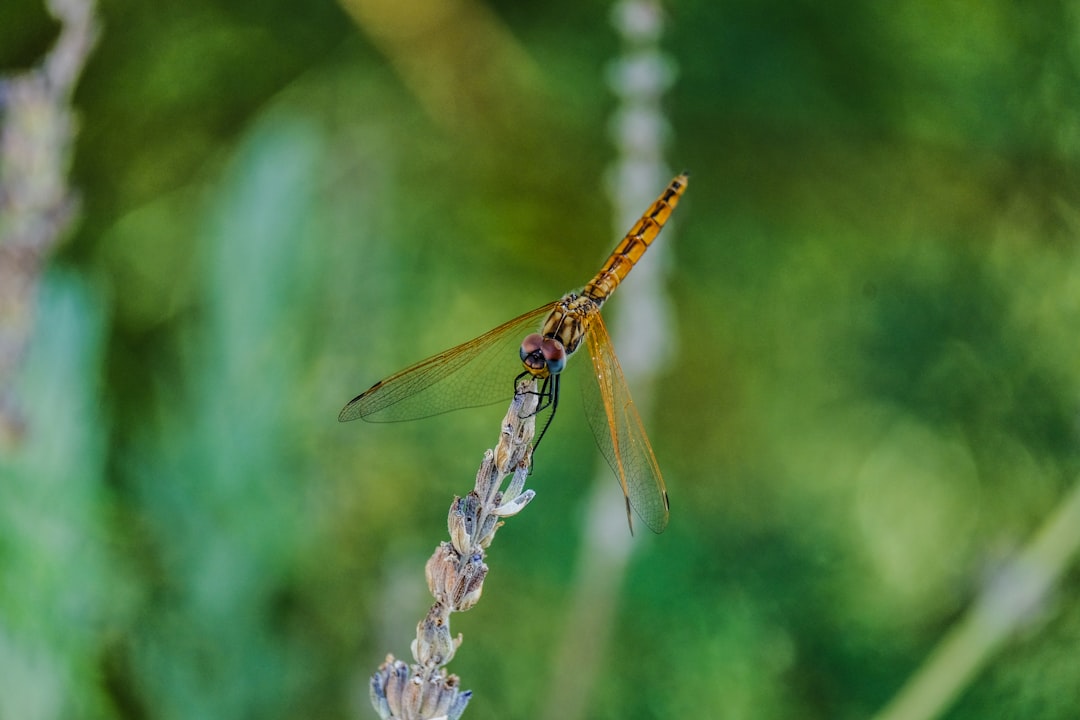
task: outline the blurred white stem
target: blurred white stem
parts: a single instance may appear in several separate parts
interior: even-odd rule
[[[671,175],[661,157],[669,129],[659,101],[674,77],[671,61],[660,53],[658,43],[662,30],[662,11],[655,0],[624,0],[613,7],[613,21],[623,40],[623,54],[609,67],[609,81],[620,102],[612,122],[612,132],[619,155],[608,177],[616,238],[629,228]],[[559,687],[542,716],[551,720],[572,720],[586,716],[589,696],[603,662],[617,615],[618,598],[633,545],[625,523],[623,499],[609,467],[601,461],[591,493],[570,613],[555,657],[551,687]],[[653,380],[674,350],[673,322],[663,284],[666,255],[673,239],[670,229],[649,250],[622,285],[610,329],[623,368],[642,416],[648,418],[652,406]]]

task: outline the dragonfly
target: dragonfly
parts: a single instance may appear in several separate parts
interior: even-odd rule
[[[539,381],[540,409],[551,408],[541,439],[552,421],[559,402],[562,374],[568,359],[584,345],[591,360],[593,380],[582,383],[586,417],[599,448],[618,479],[624,496],[628,524],[633,534],[631,507],[652,531],[662,533],[669,520],[670,504],[664,480],[599,311],[661,232],[688,185],[688,173],[677,175],[622,239],[594,277],[580,292],[572,292],[519,316],[478,337],[419,362],[380,381],[347,403],[338,416],[342,423],[360,418],[373,422],[394,422],[423,418],[463,408],[482,406],[509,399],[518,380],[532,375]]]

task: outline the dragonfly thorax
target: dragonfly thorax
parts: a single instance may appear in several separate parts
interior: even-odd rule
[[[599,313],[600,304],[586,296],[569,293],[558,302],[545,321],[540,332],[546,338],[552,338],[561,342],[568,356],[575,352],[584,338],[590,326],[593,317]]]
[[[554,307],[545,320],[540,332],[529,335],[522,343],[520,354],[525,369],[537,377],[543,378],[558,374],[565,366],[566,359],[577,350],[587,331],[592,318],[599,310],[599,305],[591,298],[571,293],[563,297]]]

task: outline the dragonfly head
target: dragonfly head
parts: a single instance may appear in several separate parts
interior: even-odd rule
[[[566,361],[566,354],[563,344],[556,339],[543,337],[540,333],[532,333],[523,340],[520,350],[520,357],[527,371],[540,378],[544,378],[558,374],[564,369]]]

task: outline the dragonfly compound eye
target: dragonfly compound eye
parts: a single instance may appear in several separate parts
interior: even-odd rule
[[[537,332],[529,335],[523,340],[520,350],[520,357],[526,369],[535,376],[543,378],[560,373],[565,367],[566,353],[562,344],[557,340],[550,338],[545,338]]]
[[[523,341],[519,352],[521,360],[527,370],[535,376],[544,376],[547,372],[547,362],[544,356],[542,348],[545,341],[543,337],[538,333],[532,333],[526,337]]]
[[[556,339],[546,338],[542,341],[540,349],[546,362],[547,371],[551,375],[557,375],[564,369],[566,362],[566,353],[562,344]]]

